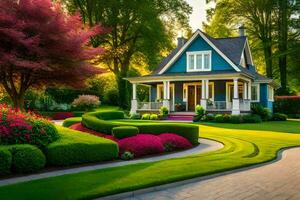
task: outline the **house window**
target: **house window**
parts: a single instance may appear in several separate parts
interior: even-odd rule
[[[195,52],[187,52],[187,70],[188,72],[203,71],[210,71],[211,69],[211,51],[199,51]]]
[[[259,102],[260,101],[259,94],[260,88],[259,90],[259,85],[252,85],[251,88],[251,98],[252,102]]]
[[[268,101],[274,101],[274,91],[273,87],[269,86],[268,87]]]

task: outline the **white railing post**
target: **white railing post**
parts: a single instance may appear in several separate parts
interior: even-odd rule
[[[246,100],[247,98],[247,84],[245,81],[243,85],[244,86],[243,89],[243,99]]]
[[[202,80],[201,91],[202,89],[201,99],[200,103],[202,107],[206,110],[207,109],[207,105],[206,92],[206,81],[204,80]]]
[[[248,98],[251,102],[251,91],[252,93],[251,89],[252,89],[251,85],[251,81],[249,81],[248,84]]]
[[[240,104],[238,94],[238,80],[236,77],[234,80],[234,93],[232,101],[232,114],[235,115],[239,115],[240,113]]]
[[[168,81],[163,81],[164,94],[163,105],[163,106],[168,108],[169,111],[170,109],[170,102],[169,104],[170,96],[170,91],[169,93],[170,86],[169,88],[170,82]]]
[[[132,86],[132,94],[131,107],[130,114],[135,114],[137,113],[137,109],[138,105],[136,95],[136,83],[133,83]]]

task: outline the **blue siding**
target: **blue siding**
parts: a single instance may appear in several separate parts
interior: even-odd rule
[[[175,104],[181,103],[182,105],[183,101],[183,82],[175,82]]]
[[[214,97],[215,101],[226,101],[226,81],[214,81]]]
[[[158,85],[154,84],[152,85],[151,86],[151,102],[155,102],[157,97],[157,86]]]
[[[260,101],[261,105],[265,107],[270,109],[273,113],[273,102],[269,101],[268,100],[268,87],[267,87],[268,85],[264,83],[265,84],[260,84]]]
[[[165,73],[182,72],[186,72],[186,66],[187,60],[186,52],[193,51],[204,51],[211,50],[212,52],[212,71],[225,70],[233,70],[234,72],[234,69],[214,50],[213,49],[202,37],[198,36],[183,53],[177,60]]]

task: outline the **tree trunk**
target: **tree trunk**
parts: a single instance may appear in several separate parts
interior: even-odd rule
[[[278,29],[279,40],[278,43],[279,59],[278,61],[280,73],[281,89],[283,93],[289,92],[287,90],[287,58],[286,54],[287,50],[287,44],[288,30],[287,17],[288,19],[287,8],[287,0],[280,0],[279,3],[279,10]]]
[[[267,77],[271,78],[273,77],[273,73],[272,58],[272,50],[271,45],[269,41],[263,41],[264,54],[266,67],[266,71]]]

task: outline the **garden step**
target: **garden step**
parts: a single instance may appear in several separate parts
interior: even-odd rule
[[[193,120],[193,116],[195,116],[190,114],[181,115],[177,115],[171,114],[168,116],[168,120],[180,120],[187,121],[191,121]]]

